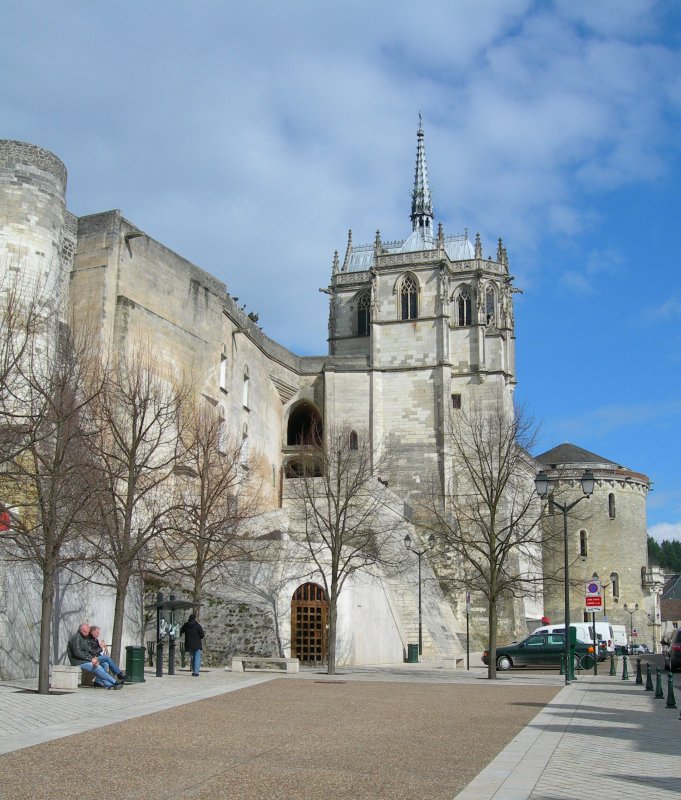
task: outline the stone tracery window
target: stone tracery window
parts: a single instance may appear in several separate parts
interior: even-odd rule
[[[401,316],[402,320],[414,319],[418,318],[418,290],[417,283],[413,275],[407,274],[403,279],[400,286]]]
[[[371,316],[371,295],[368,291],[362,293],[359,297],[357,303],[357,336],[370,336]]]
[[[485,297],[485,314],[486,324],[491,325],[495,323],[495,295],[493,287],[489,285],[486,290]]]
[[[460,327],[472,325],[472,303],[471,296],[468,289],[464,288],[460,292],[457,299],[457,322]]]

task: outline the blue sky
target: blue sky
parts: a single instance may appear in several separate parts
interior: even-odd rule
[[[407,236],[419,111],[423,113],[434,208],[447,233],[481,232],[485,254],[494,254],[501,235],[521,294],[516,296],[518,395],[542,423],[540,451],[567,440],[648,475],[655,483],[649,499],[649,522],[654,536],[681,538],[681,331],[681,251],[677,235],[681,173],[681,8],[677,3],[624,0],[545,2],[459,0],[346,2],[253,0],[249,2],[120,2],[105,5],[25,0],[2,8],[3,46],[0,52],[0,136],[33,142],[54,151],[68,166],[68,208],[79,215],[117,208],[144,231],[220,278],[249,310],[257,311],[265,333],[302,355],[326,352],[327,307],[319,288],[328,284],[334,249],[343,252],[350,227],[355,243],[371,242],[379,228],[385,241]]]

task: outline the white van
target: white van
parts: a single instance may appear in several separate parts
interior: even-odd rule
[[[627,653],[627,644],[628,646],[627,634],[625,625],[614,625],[613,623],[612,627],[615,652],[619,654]]]
[[[596,621],[596,635],[599,642],[599,649],[602,655],[607,656],[615,652],[615,647],[613,629],[609,622]],[[593,628],[591,623],[583,622],[571,622],[570,627],[575,629],[578,641],[589,644],[593,644]],[[533,634],[544,633],[549,633],[559,631],[564,633],[564,624],[543,625],[532,632]]]

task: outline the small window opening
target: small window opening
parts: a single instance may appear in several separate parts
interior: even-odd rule
[[[486,312],[486,321],[488,325],[494,324],[495,320],[495,306],[494,291],[492,287],[488,285],[486,292],[486,302],[485,306]]]
[[[349,447],[351,451],[358,451],[358,437],[357,433],[353,430],[350,434],[349,439]]]
[[[248,365],[244,366],[243,381],[243,386],[242,403],[244,408],[249,409],[249,383],[250,382]]]
[[[227,393],[228,387],[228,361],[226,355],[221,355],[219,376],[219,380],[220,390]]]
[[[456,393],[451,395],[452,403],[452,409],[460,410],[462,406],[461,393]]]
[[[584,530],[580,530],[579,536],[580,546],[580,556],[586,557],[588,553],[587,542],[587,532]]]
[[[608,501],[609,519],[615,519],[616,515],[615,497],[614,493],[610,493],[608,497]]]

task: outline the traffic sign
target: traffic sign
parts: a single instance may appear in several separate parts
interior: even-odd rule
[[[591,580],[586,583],[585,598],[585,609],[589,612],[595,612],[603,609],[602,587],[599,580]]]

